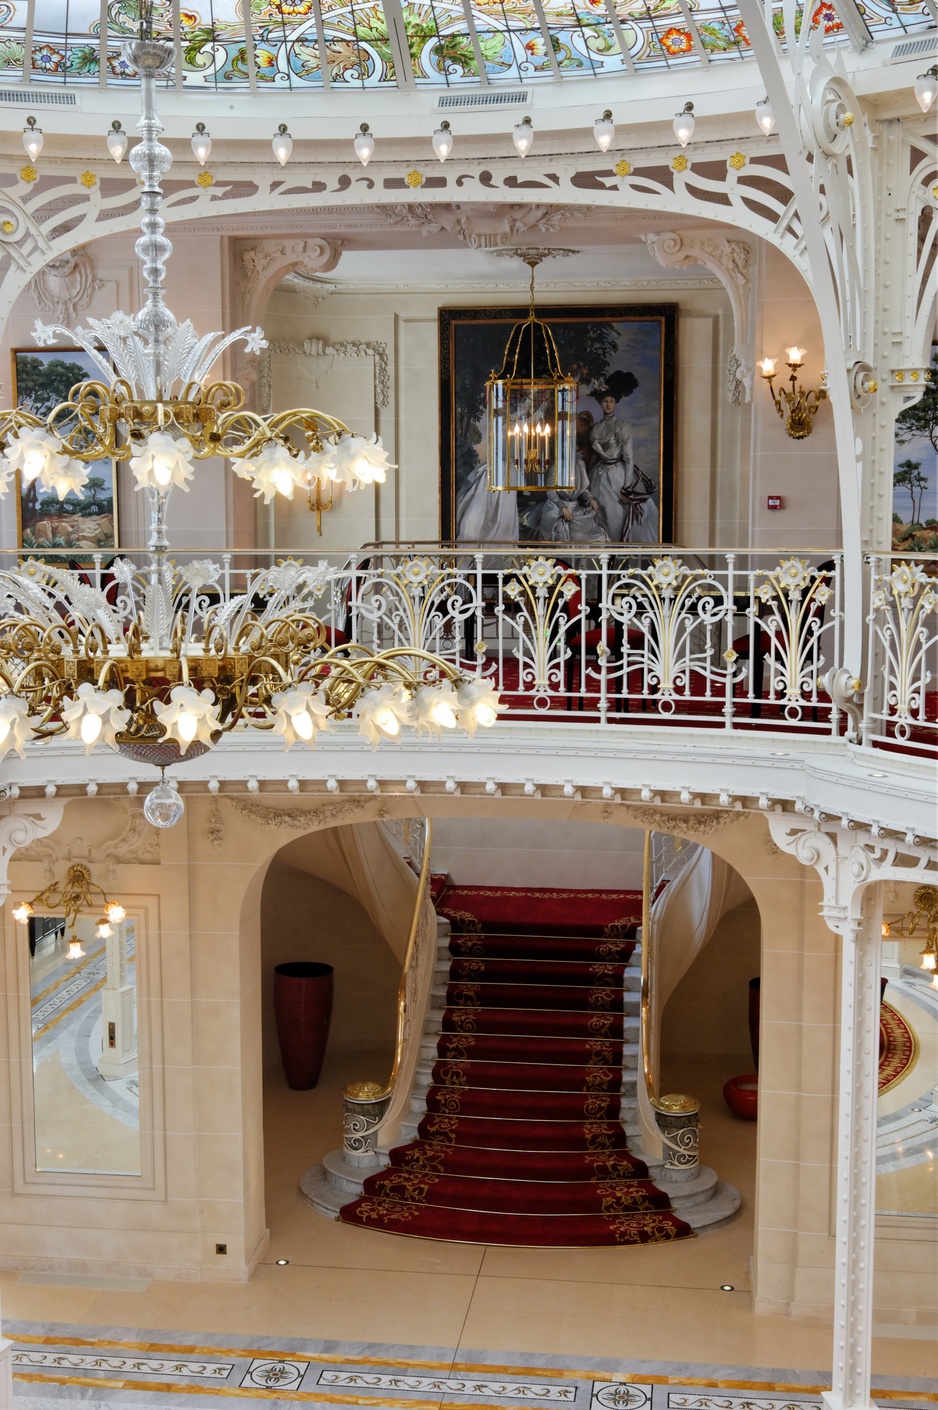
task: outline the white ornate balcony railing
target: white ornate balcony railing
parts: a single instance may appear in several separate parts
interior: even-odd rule
[[[488,679],[501,693],[508,719],[593,722],[603,726],[680,724],[710,730],[841,736],[900,751],[925,753],[935,750],[938,660],[936,561],[919,554],[870,558],[864,613],[868,623],[867,661],[843,660],[843,625],[846,610],[840,555],[823,551],[734,551],[649,548],[613,552],[443,548],[436,545],[379,545],[340,561],[275,552],[175,553],[177,602],[187,635],[198,641],[205,615],[210,609],[233,630],[251,604],[313,612],[326,623],[330,646],[353,640],[374,651],[413,646]],[[21,563],[19,572],[61,582],[66,596],[100,621],[102,652],[142,608],[145,564],[98,554],[80,571],[52,553],[46,562]],[[5,608],[29,612],[28,595],[1,573]],[[0,566],[15,568],[15,554]]]

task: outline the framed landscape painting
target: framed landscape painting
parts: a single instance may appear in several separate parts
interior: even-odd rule
[[[451,542],[522,542],[563,544],[670,543],[674,532],[674,461],[676,304],[537,308],[537,316],[547,323],[555,339],[562,371],[577,380],[577,487],[570,491],[545,493],[487,490],[485,386],[489,374],[499,369],[511,327],[527,317],[527,309],[440,309],[441,539]]]
[[[117,500],[114,462],[105,459],[88,465],[88,478],[80,492],[71,492],[61,502],[54,491],[45,491],[36,480],[25,486],[18,472],[16,482],[19,548],[40,553],[52,549],[73,551],[76,560],[87,561],[90,553],[115,551],[118,543]],[[13,404],[44,418],[55,406],[68,399],[72,387],[83,380],[100,379],[101,373],[83,349],[75,348],[14,349],[13,354]]]

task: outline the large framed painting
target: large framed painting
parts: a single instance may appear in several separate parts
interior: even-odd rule
[[[577,488],[553,492],[488,491],[485,379],[500,367],[511,326],[527,317],[527,309],[441,309],[439,313],[441,426],[441,539],[452,542],[530,542],[580,544],[672,542],[674,526],[674,460],[676,305],[539,307],[537,313],[554,335],[563,372],[577,380]]]
[[[938,342],[932,346],[931,379],[921,399],[900,413],[895,421],[892,548],[897,551],[932,552],[938,549]]]
[[[19,547],[27,551],[70,550],[78,561],[87,562],[90,554],[115,551],[118,543],[118,514],[115,463],[107,459],[89,465],[87,480],[80,491],[71,491],[61,502],[54,491],[47,491],[36,481],[24,485],[18,472],[16,482]],[[83,380],[100,379],[101,373],[85,350],[78,348],[47,348],[41,349],[15,349],[12,354],[12,378],[13,404],[42,417],[68,398],[72,387]]]

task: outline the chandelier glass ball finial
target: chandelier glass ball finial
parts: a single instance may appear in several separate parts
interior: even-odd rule
[[[594,122],[593,132],[599,150],[604,153],[610,149],[615,135],[615,128],[612,118],[612,111],[608,109]]]
[[[106,139],[109,152],[116,163],[120,163],[126,153],[129,141],[128,135],[123,130],[119,119],[114,119],[111,125],[111,129],[108,133]]]
[[[192,135],[191,144],[193,152],[200,165],[204,166],[210,154],[212,147],[212,140],[203,122],[198,122]]]
[[[693,135],[695,129],[694,106],[692,102],[688,101],[680,112],[675,115],[673,126],[675,134],[681,146],[686,147]]]
[[[144,816],[151,825],[163,829],[171,828],[179,822],[184,812],[184,805],[174,781],[166,779],[165,773],[159,784],[154,787],[146,797],[143,807]]]
[[[531,116],[526,116],[513,128],[513,141],[516,149],[522,158],[526,157],[533,144],[534,132]]]
[[[41,128],[37,127],[37,120],[31,116],[26,119],[26,125],[23,130],[23,145],[32,163],[37,160],[44,144],[44,136]]]
[[[280,123],[277,131],[274,135],[272,141],[273,152],[281,167],[285,166],[292,152],[293,146],[293,140],[285,123]]]
[[[367,123],[362,123],[358,133],[355,137],[354,142],[355,151],[363,166],[367,166],[374,152],[375,146],[375,141]]]
[[[452,152],[454,141],[449,122],[444,120],[439,128],[433,134],[432,143],[435,153],[442,164]]]

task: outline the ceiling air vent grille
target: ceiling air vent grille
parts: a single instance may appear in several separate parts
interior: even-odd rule
[[[78,105],[75,93],[52,91],[38,91],[34,88],[23,88],[21,89],[0,89],[0,104],[25,105],[34,107],[49,106],[67,106],[74,107]]]
[[[440,97],[437,106],[437,110],[443,110],[485,108],[498,108],[528,103],[529,94],[523,90],[501,92],[487,90],[464,93],[445,94]]]
[[[893,48],[888,60],[890,64],[913,58],[931,57],[938,54],[938,37],[929,36],[904,41],[896,44]]]

